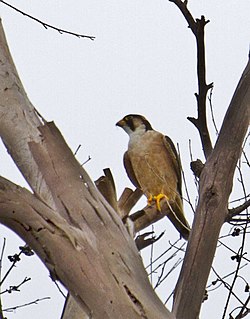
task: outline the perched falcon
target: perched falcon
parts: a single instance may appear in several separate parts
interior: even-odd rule
[[[131,182],[147,196],[149,206],[154,200],[159,211],[161,210],[160,203],[161,198],[165,198],[169,204],[170,212],[168,216],[176,228],[184,239],[188,239],[190,227],[184,215],[183,209],[181,185],[181,167],[180,160],[175,147],[170,138],[154,130],[149,122],[143,116],[134,114],[129,114],[115,124],[122,128],[129,136],[128,150],[124,153],[124,165],[128,176]]]

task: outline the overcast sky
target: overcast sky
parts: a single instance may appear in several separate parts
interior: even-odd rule
[[[122,164],[122,156],[127,146],[128,136],[120,129],[115,127],[115,123],[126,114],[137,113],[145,115],[154,128],[170,136],[180,147],[182,162],[193,203],[195,204],[196,190],[190,170],[189,139],[192,139],[192,156],[204,160],[197,131],[191,123],[187,120],[187,116],[196,116],[196,102],[194,94],[197,90],[195,41],[182,15],[174,4],[166,0],[151,1],[145,0],[122,1],[118,0],[100,1],[94,0],[78,1],[36,1],[12,0],[11,4],[41,20],[67,30],[95,36],[95,41],[60,34],[55,31],[45,28],[0,3],[0,12],[11,52],[20,76],[29,98],[42,115],[49,121],[54,121],[73,150],[82,145],[77,155],[80,162],[84,162],[91,155],[91,160],[84,167],[94,180],[101,176],[103,168],[110,167],[113,173],[119,195],[125,186],[131,186],[128,180]],[[219,128],[242,72],[247,62],[250,38],[250,0],[209,0],[189,0],[189,6],[195,18],[203,15],[211,21],[206,28],[207,68],[207,83],[214,82],[213,104],[216,121]],[[18,310],[15,314],[5,314],[9,319],[38,318],[59,318],[64,300],[48,277],[48,272],[35,257],[25,259],[13,273],[8,285],[12,285],[22,281],[24,276],[32,276],[32,283],[27,283],[20,292],[5,299],[4,306],[17,305],[42,297],[51,296],[52,301],[44,301],[37,305]],[[26,185],[23,179],[13,165],[4,148],[0,148],[0,159],[1,163],[0,174],[22,185]],[[222,308],[219,290],[210,297],[209,302],[205,303],[202,318],[221,317]],[[156,233],[166,229],[167,234],[158,251],[165,251],[164,243],[177,239],[178,235],[167,220],[155,226]],[[0,246],[3,236],[7,237],[8,254],[15,253],[20,242],[1,226]],[[226,259],[230,264],[230,255],[220,254],[218,258],[218,264],[222,264]],[[165,285],[160,294],[164,301],[170,293]],[[190,207],[186,206],[186,214],[191,223],[193,215]],[[177,276],[177,271],[172,278],[172,289]],[[215,142],[215,131],[210,125],[212,136]],[[243,195],[235,193],[235,198]],[[236,241],[235,250],[239,246]]]

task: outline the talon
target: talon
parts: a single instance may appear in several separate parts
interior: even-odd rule
[[[151,206],[153,199],[154,199],[152,195],[150,195],[147,200],[148,207],[149,206]]]
[[[159,195],[153,197],[153,198],[156,202],[156,204],[157,210],[161,212],[161,208],[160,203],[161,199],[164,198],[168,201],[169,201],[168,195],[167,197],[165,194],[159,193],[161,194],[157,194]]]

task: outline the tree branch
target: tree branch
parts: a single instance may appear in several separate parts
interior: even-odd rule
[[[136,237],[135,242],[138,249],[139,250],[141,250],[153,244],[159,240],[164,234],[164,232],[162,232],[157,238],[154,233],[155,232],[146,232],[146,233],[139,235]],[[149,238],[147,237],[150,236]]]
[[[224,222],[227,214],[228,199],[232,189],[233,177],[237,162],[242,150],[242,145],[250,120],[250,63],[249,61],[243,73],[232,99],[226,114],[213,152],[207,161],[201,175],[200,179],[199,200],[195,216],[192,230],[180,276],[177,284],[174,301],[173,311],[177,319],[193,319],[198,317],[206,285],[207,280],[211,267],[219,235],[220,229]],[[185,287],[189,287],[188,291]]]
[[[203,16],[199,19],[195,20],[190,12],[187,7],[187,1],[175,0],[168,0],[174,3],[179,8],[187,22],[193,33],[195,37],[197,46],[197,64],[198,86],[198,93],[195,94],[197,101],[198,114],[198,118],[188,117],[188,121],[189,120],[195,125],[199,132],[206,160],[213,150],[212,145],[207,125],[206,112],[206,99],[208,90],[213,87],[213,83],[207,84],[206,81],[206,61],[205,54],[204,33],[205,27],[209,20],[205,20],[205,17]]]
[[[46,300],[50,300],[52,298],[50,297],[42,297],[44,298],[39,298],[30,302],[23,304],[11,307],[4,309],[3,310],[3,311],[8,312],[15,312],[17,309],[25,307],[32,305],[37,304],[42,301]]]
[[[228,222],[233,221],[232,219],[233,217],[238,215],[248,208],[250,205],[250,199],[246,201],[242,204],[235,208],[229,209],[229,210],[226,220]]]
[[[163,201],[161,202],[162,208],[161,212],[158,211],[155,204],[150,206],[146,205],[143,209],[129,215],[131,210],[141,197],[143,193],[138,187],[134,192],[130,188],[125,188],[119,200],[117,201],[115,184],[110,169],[105,169],[104,172],[105,176],[100,177],[95,183],[101,193],[104,197],[115,210],[128,228],[131,227],[126,223],[130,219],[133,223],[132,237],[137,233],[145,228],[158,221],[166,216],[168,217],[176,229],[181,233],[186,232],[188,236],[190,230],[180,223],[173,214],[168,204]]]
[[[126,318],[172,319],[173,317],[156,295],[150,284],[137,249],[118,215],[98,191],[88,175],[78,162],[59,131],[53,123],[41,123],[21,84],[9,52],[3,31],[0,29],[0,54],[1,66],[0,97],[1,101],[0,110],[0,134],[13,159],[31,186],[33,194],[2,178],[0,180],[0,222],[12,229],[35,251],[49,270],[53,279],[58,280],[68,289],[81,308],[78,317],[99,319],[106,318]]]
[[[95,183],[96,186],[100,192],[111,206],[116,212],[118,212],[118,208],[117,199],[116,189],[112,174],[109,168],[105,168],[107,169],[104,169],[104,176],[101,176]]]
[[[28,18],[37,22],[43,26],[46,29],[50,28],[60,33],[61,34],[67,34],[75,36],[79,38],[85,38],[89,39],[93,41],[95,38],[96,37],[92,36],[80,34],[66,30],[59,28],[49,24],[42,21],[37,18],[30,15],[8,3],[2,0],[0,0],[3,4],[20,13],[24,16],[28,17]]]

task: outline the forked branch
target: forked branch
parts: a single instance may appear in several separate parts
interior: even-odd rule
[[[171,221],[176,229],[181,232],[184,226],[176,220],[176,217],[172,215],[168,204],[164,201],[162,204],[162,212],[158,211],[155,204],[150,206],[147,205],[142,209],[133,213],[131,213],[132,208],[134,207],[142,195],[142,191],[138,188],[134,191],[129,188],[125,188],[122,194],[117,200],[116,189],[112,174],[109,168],[105,168],[104,171],[104,176],[101,176],[95,183],[98,189],[102,194],[109,204],[113,207],[124,223],[133,237],[137,233],[156,222],[163,218],[167,216]],[[150,242],[146,239],[143,245],[140,242],[140,247],[145,245]],[[132,234],[131,231],[129,221],[132,221],[133,224],[132,229]],[[190,229],[187,229],[188,234]]]
[[[197,100],[198,118],[188,117],[188,120],[192,122],[199,131],[200,136],[205,157],[207,159],[212,151],[212,144],[209,133],[207,125],[206,112],[206,102],[207,94],[208,90],[213,87],[213,83],[207,84],[206,81],[206,67],[205,48],[204,33],[206,24],[210,22],[203,16],[201,18],[195,20],[190,12],[187,7],[187,1],[175,0],[168,0],[171,2],[175,3],[182,13],[186,20],[195,37],[197,45],[197,64],[198,86],[198,93],[195,94]]]

